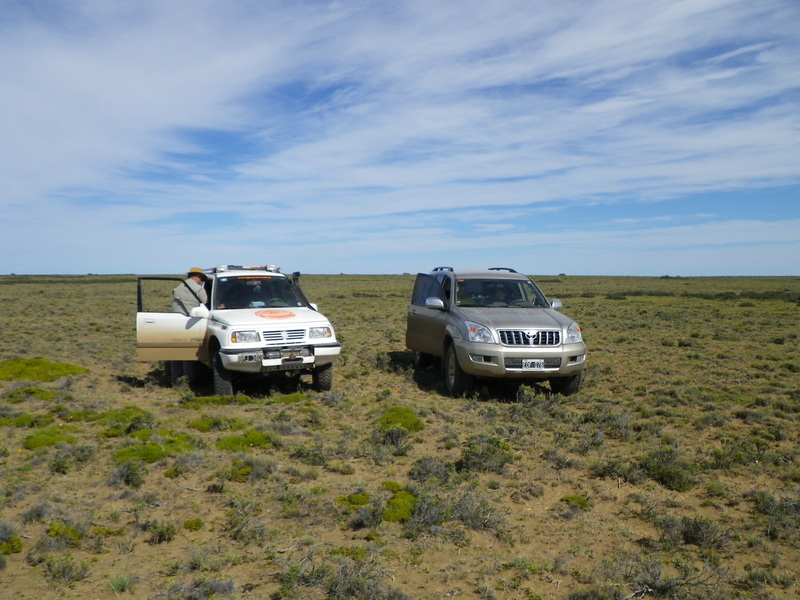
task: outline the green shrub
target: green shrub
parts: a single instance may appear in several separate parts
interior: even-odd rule
[[[402,485],[394,481],[384,481],[381,485],[382,489],[393,492],[398,492],[404,489]]]
[[[642,470],[651,478],[670,490],[685,492],[692,488],[694,484],[694,480],[690,473],[692,467],[688,462],[681,460],[679,450],[672,446],[664,445],[645,456],[641,463]]]
[[[349,508],[351,511],[370,503],[371,497],[367,492],[358,492],[350,495],[337,498],[333,501],[337,504]]]
[[[187,426],[202,432],[245,429],[247,423],[242,419],[237,418],[215,417],[207,416],[191,422]]]
[[[188,408],[197,409],[207,406],[246,405],[259,403],[263,403],[263,400],[258,400],[245,395],[240,394],[233,396],[204,396],[190,397],[181,399],[181,406]]]
[[[136,575],[120,575],[114,577],[109,583],[111,590],[116,594],[128,592],[133,592],[135,586],[139,579]]]
[[[150,521],[144,524],[143,529],[150,534],[147,542],[152,545],[155,545],[171,541],[173,540],[177,532],[177,527],[175,523],[167,518],[163,520],[156,520]]]
[[[66,376],[86,374],[90,371],[85,368],[65,363],[58,363],[40,359],[8,359],[0,362],[0,380],[15,380],[51,382]]]
[[[9,402],[16,403],[32,398],[47,401],[53,401],[60,397],[57,392],[36,387],[27,387],[11,391],[6,396]]]
[[[46,427],[54,422],[53,416],[49,415],[40,415],[29,413],[24,413],[2,418],[0,418],[0,426],[8,426],[18,428],[29,428],[29,429]]]
[[[113,459],[118,463],[123,463],[136,460],[151,464],[159,461],[163,459],[167,456],[167,450],[163,447],[154,443],[152,444],[138,444],[126,446],[114,452]]]
[[[377,422],[380,430],[386,431],[398,428],[402,428],[409,433],[417,432],[422,430],[426,427],[412,409],[405,407],[395,406],[388,409],[379,417]]]
[[[382,515],[383,520],[389,522],[403,522],[407,521],[412,517],[413,511],[417,503],[417,498],[412,494],[406,491],[401,491],[396,492],[387,502]]]
[[[22,540],[20,537],[13,535],[6,537],[8,538],[0,542],[0,555],[7,555],[19,553],[22,551],[23,545]]]
[[[147,411],[135,406],[127,406],[127,407],[105,411],[94,415],[91,420],[103,425],[108,428],[100,434],[104,437],[117,437],[130,434],[134,432],[152,428],[155,422],[155,417]]]
[[[590,508],[590,504],[589,500],[582,496],[574,495],[568,495],[561,498],[560,501],[575,507],[581,510],[587,510]]]
[[[29,450],[34,450],[55,445],[61,443],[73,443],[77,440],[72,434],[77,431],[73,426],[53,425],[44,429],[37,431],[26,436],[23,442],[23,447]]]
[[[202,529],[204,525],[203,519],[198,518],[187,519],[183,524],[183,528],[189,531],[198,531]]]
[[[502,473],[506,465],[514,461],[514,456],[510,449],[510,445],[499,436],[476,435],[469,438],[460,458],[455,464],[456,470],[464,472],[476,471]]]
[[[274,396],[269,399],[269,403],[274,404],[295,404],[307,401],[310,399],[305,393],[299,392],[294,393]]]
[[[70,524],[59,521],[51,522],[47,530],[47,536],[56,540],[61,545],[67,547],[79,547],[84,537],[84,531]]]
[[[243,455],[234,457],[228,470],[224,475],[226,479],[233,482],[242,483],[268,479],[267,478],[278,469],[273,462],[247,455]]]
[[[54,582],[69,585],[73,583],[87,578],[89,574],[89,563],[86,561],[76,562],[74,558],[69,554],[64,555],[46,556],[43,561],[46,578]]]
[[[217,448],[229,452],[245,452],[254,448],[269,448],[272,442],[269,433],[261,431],[251,430],[242,435],[237,435],[227,436],[219,439],[216,444]]]
[[[291,449],[290,456],[306,464],[316,466],[326,466],[328,459],[325,449],[319,444],[315,445],[310,447],[305,445],[298,445]]]
[[[150,430],[137,430],[131,434],[135,439],[139,439],[147,443],[124,445],[113,453],[114,460],[119,463],[131,460],[138,459],[150,464],[160,461],[166,457],[190,451],[196,447],[196,443],[188,434],[177,433],[161,430],[155,433]]]

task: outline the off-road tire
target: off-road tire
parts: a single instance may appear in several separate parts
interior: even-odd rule
[[[456,350],[454,345],[450,344],[447,349],[444,360],[442,364],[442,371],[445,388],[450,395],[455,396],[462,396],[466,394],[471,390],[473,382],[473,377],[465,373],[462,369],[459,364]]]
[[[552,378],[549,381],[552,392],[556,394],[560,394],[566,396],[572,395],[576,393],[581,389],[583,381],[583,374],[582,372],[576,375],[568,377]]]
[[[232,373],[224,367],[220,354],[216,352],[213,357],[213,381],[215,394],[221,396],[232,396],[234,393]]]
[[[315,390],[319,392],[331,391],[333,383],[333,364],[328,364],[321,366],[315,368],[312,373],[312,383]]]

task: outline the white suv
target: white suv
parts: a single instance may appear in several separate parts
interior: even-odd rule
[[[454,396],[469,393],[475,377],[513,378],[548,381],[553,392],[566,395],[576,393],[581,387],[586,357],[586,349],[579,325],[558,311],[563,305],[559,300],[549,301],[531,279],[508,268],[494,268],[486,270],[455,270],[450,267],[437,267],[430,274],[418,273],[407,315],[406,346],[415,352],[415,366],[428,366],[434,357],[442,357],[442,371],[446,390]]]
[[[204,271],[208,277],[205,284],[209,303],[192,309],[190,316],[171,312],[144,312],[142,282],[146,280],[177,278],[139,277],[137,293],[137,359],[144,361],[200,361],[212,369],[215,394],[232,395],[238,382],[279,372],[311,373],[314,388],[320,392],[332,389],[334,363],[340,352],[340,345],[331,324],[304,295],[298,284],[299,272],[288,278],[275,266],[248,267],[225,265]]]

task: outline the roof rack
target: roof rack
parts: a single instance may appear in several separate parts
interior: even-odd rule
[[[518,272],[514,269],[506,267],[492,267],[487,270],[500,271],[507,271],[512,273],[516,273]]]
[[[439,267],[435,267],[432,271],[432,272],[443,271],[447,271],[451,272],[455,270],[451,267],[447,266],[441,266]]]
[[[230,265],[220,265],[210,270],[214,273],[219,273],[234,270],[262,270],[270,272],[280,272],[281,268],[276,265],[254,266]]]

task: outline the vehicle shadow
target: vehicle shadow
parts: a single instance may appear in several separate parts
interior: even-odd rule
[[[175,385],[171,383],[169,364],[165,363],[154,363],[151,369],[143,376],[116,376],[118,382],[137,389],[148,387],[168,388],[177,389],[181,388],[196,396],[211,396],[215,395],[211,370],[203,364],[198,362],[196,366],[195,380],[191,382],[183,381]],[[240,381],[236,387],[235,393],[255,397],[263,397],[301,392],[308,392],[313,391],[313,386],[310,380],[305,382],[302,377],[283,374],[277,374],[271,377],[255,377],[250,381]]]
[[[474,391],[468,396],[481,401],[514,402],[525,402],[531,394],[535,396],[552,394],[550,388],[545,384],[529,380],[482,378],[475,381]],[[387,353],[388,361],[383,369],[395,372],[412,372],[412,378],[421,391],[432,392],[447,395],[442,381],[441,364],[441,359],[436,358],[425,368],[414,368],[414,353],[410,351],[395,351]]]

